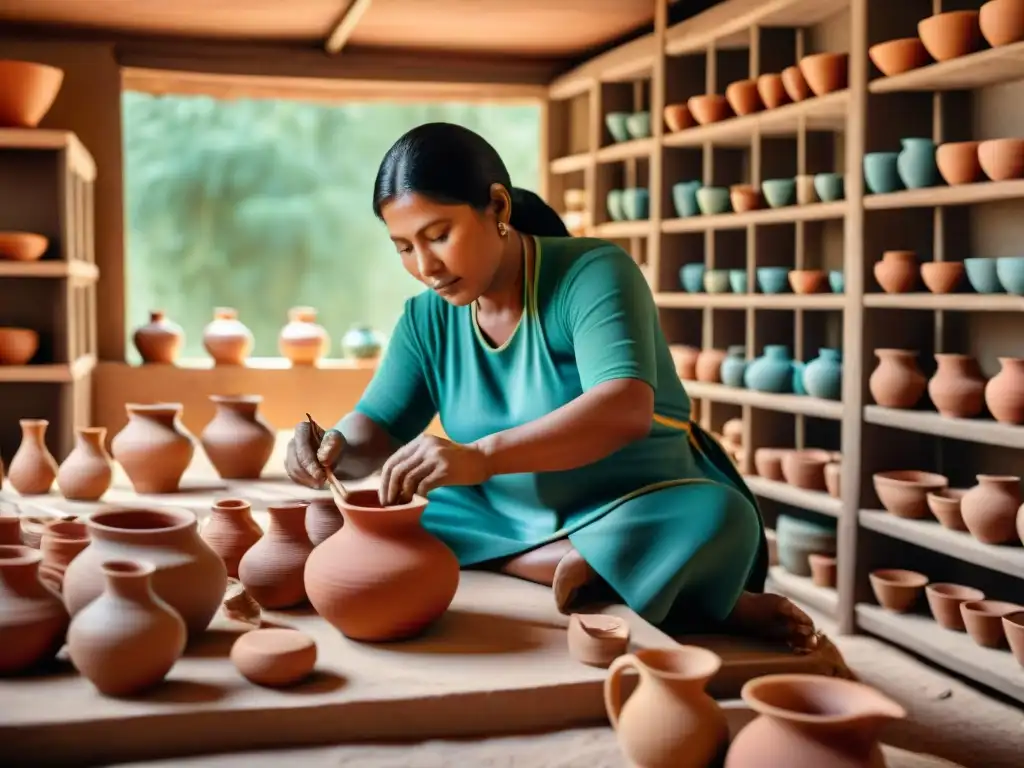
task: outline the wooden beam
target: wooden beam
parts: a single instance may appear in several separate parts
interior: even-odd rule
[[[352,33],[370,6],[372,0],[344,0],[345,6],[342,13],[328,37],[325,43],[325,49],[328,54],[338,54],[346,44]]]

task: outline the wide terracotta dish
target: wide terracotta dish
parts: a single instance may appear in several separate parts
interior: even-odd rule
[[[940,474],[914,470],[896,470],[894,471],[878,472],[873,475],[873,483],[875,491],[882,505],[889,513],[901,518],[916,519],[926,517],[928,513],[927,494],[945,489],[949,484],[948,478]]]

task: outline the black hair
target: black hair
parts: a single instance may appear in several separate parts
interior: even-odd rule
[[[450,123],[436,122],[421,125],[407,132],[389,149],[381,163],[374,184],[373,211],[381,219],[381,208],[387,202],[410,192],[421,194],[443,204],[466,204],[481,212],[492,203],[491,186],[496,183],[503,185],[511,196],[511,226],[519,232],[529,235],[552,237],[568,237],[569,233],[562,219],[546,202],[533,192],[512,186],[509,172],[495,149],[480,135],[462,126]]]

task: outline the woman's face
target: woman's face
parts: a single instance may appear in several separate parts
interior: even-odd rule
[[[504,241],[497,230],[499,205],[480,212],[465,204],[448,205],[439,203],[417,193],[409,193],[383,204],[380,212],[407,272],[454,306],[468,306],[488,290],[500,265]]]

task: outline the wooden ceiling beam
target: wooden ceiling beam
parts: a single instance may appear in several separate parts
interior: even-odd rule
[[[344,6],[340,16],[326,40],[324,46],[327,53],[333,55],[339,53],[346,44],[354,30],[369,8],[372,0],[344,0]]]

